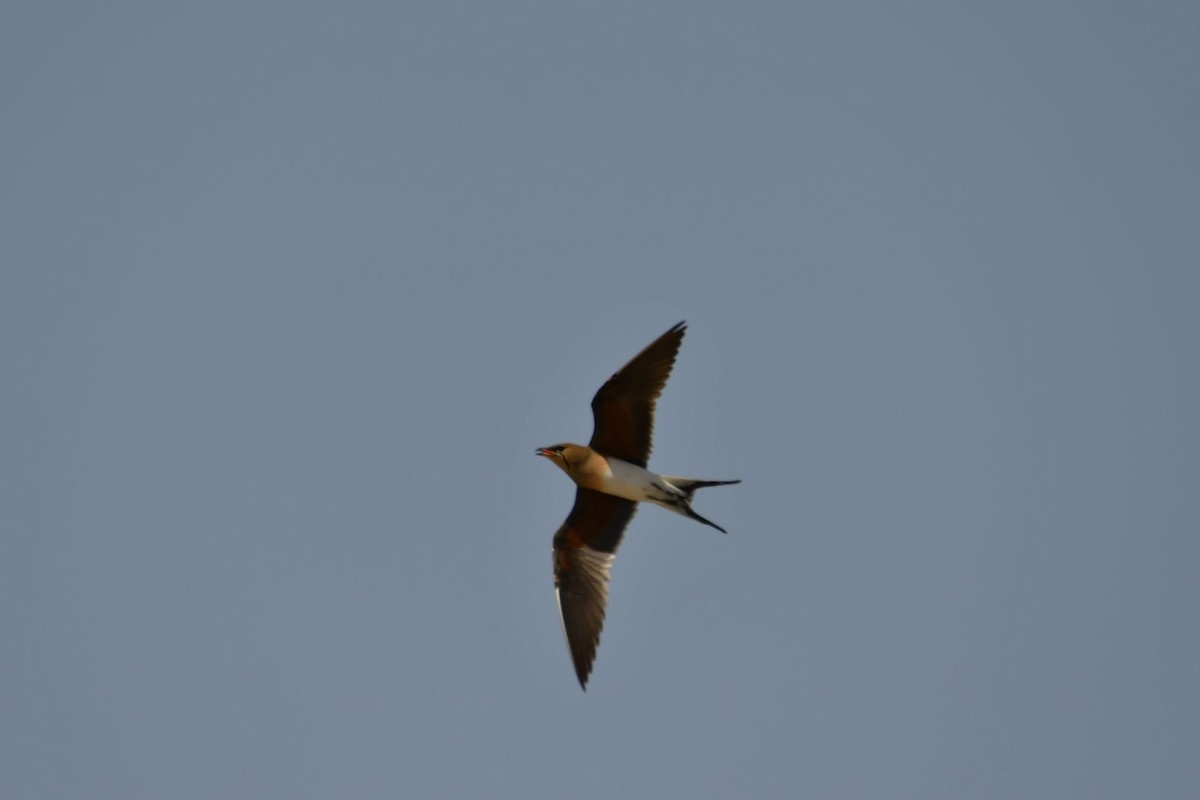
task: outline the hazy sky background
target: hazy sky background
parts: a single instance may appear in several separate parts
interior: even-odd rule
[[[1193,798],[1200,795],[1199,588],[1200,7],[1193,3],[11,3],[0,14],[0,798],[104,798]],[[680,318],[691,326],[661,405],[652,468],[745,483],[701,494],[696,510],[729,529],[728,537],[654,507],[636,515],[615,566],[608,624],[587,694],[575,683],[554,604],[549,541],[572,503],[571,483],[532,449],[591,435],[590,398],[606,376]]]

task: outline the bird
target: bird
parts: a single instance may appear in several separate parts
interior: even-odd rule
[[[656,403],[670,375],[687,326],[682,321],[665,332],[608,379],[595,394],[591,404],[594,420],[593,436],[587,446],[569,443],[537,448],[533,454],[547,458],[566,473],[577,485],[574,505],[553,538],[553,566],[556,594],[564,632],[579,685],[586,692],[605,618],[611,568],[624,532],[641,502],[652,503],[725,533],[725,529],[693,511],[691,504],[694,492],[700,488],[737,484],[741,480],[702,480],[654,473],[648,469]]]

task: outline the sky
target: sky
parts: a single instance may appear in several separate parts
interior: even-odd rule
[[[0,12],[0,797],[146,798],[1191,798],[1200,795],[1198,561],[1200,266],[1200,7],[1193,3],[104,3],[7,3]],[[657,419],[652,469],[744,483],[699,493],[695,506],[728,536],[652,506],[634,517],[614,566],[607,626],[586,694],[574,679],[555,606],[549,544],[574,499],[571,483],[533,448],[591,437],[590,397],[612,372],[679,319],[690,325]]]

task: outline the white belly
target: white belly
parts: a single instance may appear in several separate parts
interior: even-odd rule
[[[668,492],[660,476],[641,467],[612,457],[607,459],[609,469],[607,474],[600,476],[597,489],[611,495],[634,501],[659,500]]]

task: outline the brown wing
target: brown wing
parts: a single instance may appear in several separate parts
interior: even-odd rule
[[[654,341],[607,381],[596,394],[592,402],[595,426],[590,446],[599,452],[646,468],[651,449],[655,404],[671,373],[687,324],[680,322]]]
[[[591,671],[605,617],[610,569],[625,528],[636,510],[636,503],[584,488],[578,488],[575,503],[568,517],[555,535],[553,557],[556,590],[564,631],[577,676],[584,690]]]

